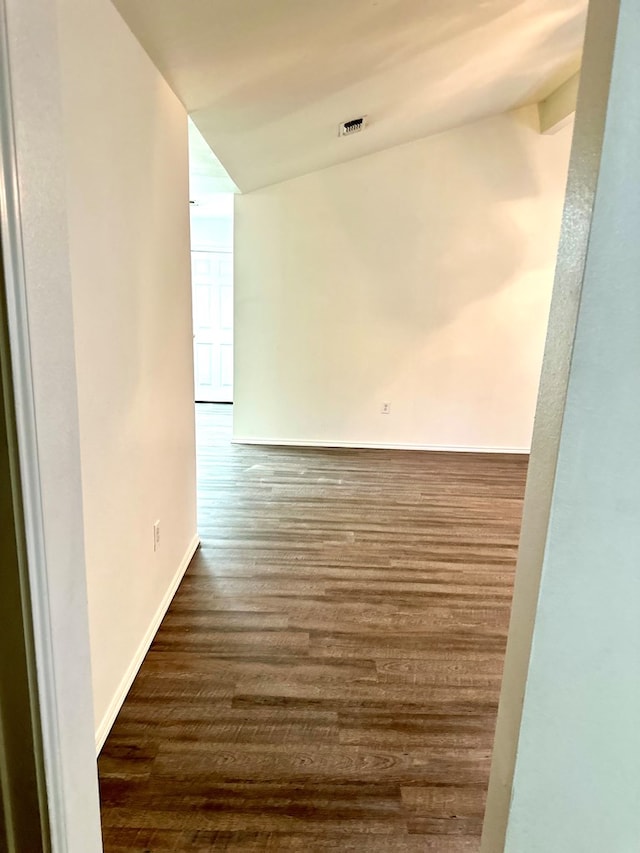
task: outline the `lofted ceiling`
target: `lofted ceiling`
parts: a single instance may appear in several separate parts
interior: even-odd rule
[[[187,0],[113,0],[123,17],[184,104],[201,133],[240,189],[248,191],[543,99],[579,67],[588,0]],[[354,136],[338,138],[338,123],[363,114],[368,115],[368,129]]]
[[[236,193],[238,189],[191,119],[188,120],[189,168],[189,190],[190,200],[195,203],[199,203],[204,199],[222,193]]]

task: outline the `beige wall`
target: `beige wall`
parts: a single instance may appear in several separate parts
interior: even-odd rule
[[[567,171],[571,127],[546,138],[537,133],[537,109],[530,108],[391,149],[236,198],[236,285],[235,438],[242,440],[371,444],[438,447],[528,449],[530,441]],[[381,403],[391,403],[391,414],[381,415]]]
[[[186,113],[108,0],[59,0],[63,101],[65,111],[69,220],[78,388],[90,630],[96,730],[101,741],[150,638],[150,633],[193,547],[196,528],[188,199],[187,124]],[[153,522],[161,520],[161,546],[153,552]]]

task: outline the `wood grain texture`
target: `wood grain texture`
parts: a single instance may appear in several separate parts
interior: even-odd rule
[[[202,543],[169,610],[99,759],[105,851],[334,851],[471,853],[478,850],[508,621],[526,467],[525,457],[500,455],[274,448],[229,445],[230,407],[198,406],[199,518]]]

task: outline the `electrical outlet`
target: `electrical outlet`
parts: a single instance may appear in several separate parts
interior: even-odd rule
[[[390,413],[390,403],[388,402],[383,402],[381,408],[381,414],[385,414],[385,415]]]
[[[153,540],[154,552],[158,550],[160,545],[160,519],[153,523]]]

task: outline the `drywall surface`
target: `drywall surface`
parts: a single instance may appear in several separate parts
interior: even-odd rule
[[[580,72],[578,71],[567,80],[556,90],[538,105],[541,131],[545,133],[555,132],[563,127],[572,117],[575,113],[580,80]]]
[[[637,84],[637,47],[640,40],[640,8],[635,0],[623,0],[619,3],[593,0],[585,53],[585,67],[595,87],[605,88],[600,111],[607,105],[603,137],[595,111],[590,127],[583,123],[578,102],[578,133],[590,131],[602,141],[599,173],[582,166],[588,196],[596,189],[588,246],[583,254],[584,272],[563,418],[515,770],[505,850],[509,853],[587,853],[636,851],[640,837],[640,749],[638,669],[640,654],[640,573],[640,504],[638,491],[640,398],[635,392],[640,365],[640,339],[638,335],[640,255],[640,208],[636,194],[628,189],[639,184],[640,94]],[[577,250],[584,245],[579,198],[577,225],[567,224],[567,246],[572,236]],[[610,93],[605,89],[611,69]]]
[[[47,633],[48,665],[38,659],[48,791],[54,850],[72,853],[97,853],[102,850],[94,743],[84,555],[79,439],[73,340],[72,300],[65,210],[64,159],[55,3],[51,0],[6,0],[6,15],[16,151],[15,176],[19,196],[30,359],[14,365],[15,386],[32,397],[37,445],[21,469],[24,478],[29,467],[39,485],[24,480],[23,494],[29,543],[30,575],[39,594],[33,595],[36,636]],[[28,418],[27,405],[17,413],[20,424]],[[3,221],[3,242],[8,235]]]
[[[60,0],[58,5],[66,134],[69,221],[78,388],[90,630],[96,729],[101,732],[119,697],[131,666],[195,536],[195,468],[188,195],[187,120],[185,111],[108,0]],[[153,547],[153,523],[161,522],[161,545],[156,553]]]
[[[538,133],[537,108],[527,108],[366,157],[236,198],[236,328],[234,434],[237,440],[287,441],[527,450],[530,443],[566,179],[571,127],[547,138]],[[384,402],[390,403],[390,414],[380,414]]]
[[[582,71],[557,265],[529,466],[511,617],[481,846],[482,853],[503,851],[512,797],[514,771],[522,718],[522,712],[544,561],[573,350],[599,175],[603,137],[605,128],[612,59],[616,37],[618,4],[609,0],[594,0],[590,6],[585,51],[586,61]]]
[[[183,102],[201,132],[243,193],[539,101],[553,91],[579,64],[587,0],[391,0],[364,2],[337,0],[246,0],[235,2],[155,0],[113,0],[129,25]],[[339,139],[338,124],[367,113],[368,132]]]

